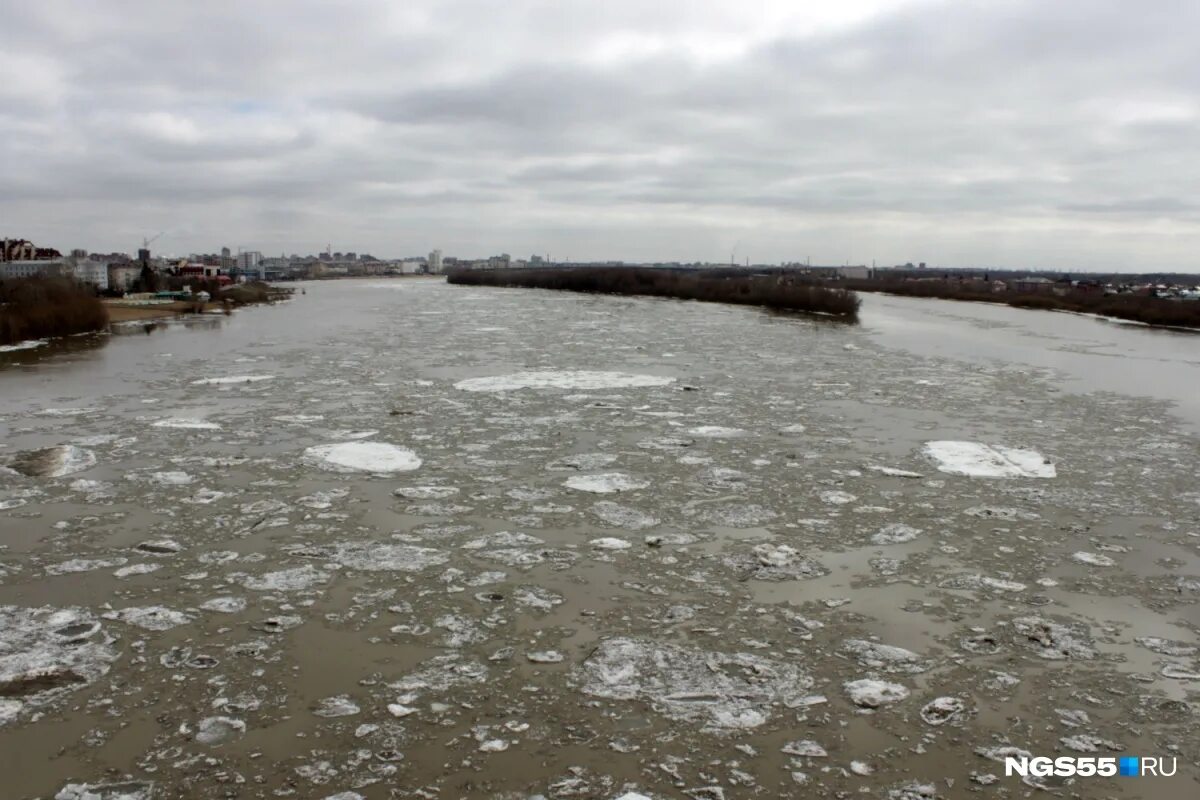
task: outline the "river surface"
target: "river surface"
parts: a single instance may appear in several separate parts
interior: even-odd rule
[[[898,799],[1023,796],[1042,787],[1073,797],[1194,798],[1200,757],[1200,337],[1075,316],[954,302],[866,296],[860,326],[711,304],[451,286],[434,279],[310,282],[288,303],[0,354],[0,792],[6,798],[590,798],[872,797]],[[1162,756],[1177,763],[1173,778],[1009,778],[1005,755]]]

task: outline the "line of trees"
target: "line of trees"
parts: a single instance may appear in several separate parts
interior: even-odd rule
[[[11,344],[31,339],[39,339],[102,330],[108,325],[108,314],[93,287],[63,277],[34,277],[15,279],[0,279],[0,345]]]
[[[826,314],[849,320],[856,320],[860,301],[853,291],[783,274],[750,274],[728,270],[684,270],[626,267],[572,267],[560,268],[473,270],[455,270],[448,273],[448,282],[453,284],[537,288],[592,293],[653,296],[759,306],[775,309]]]
[[[1063,294],[1049,293],[1021,293],[1013,291],[989,291],[948,281],[916,280],[880,279],[842,281],[847,287],[858,291],[881,292],[906,296],[962,300],[1003,304],[1023,308],[1080,312],[1157,325],[1200,328],[1200,301],[1176,300],[1136,294],[1105,294],[1101,292],[1069,291]]]

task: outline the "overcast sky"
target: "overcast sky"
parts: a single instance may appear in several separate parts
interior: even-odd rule
[[[54,0],[0,0],[0,233],[63,249],[136,251],[143,236],[164,232],[153,249],[174,254],[243,247],[268,253],[354,250],[388,258],[442,248],[448,255],[547,254],[556,259],[719,260],[846,262],[1114,269],[1200,268],[1200,2],[905,0],[651,2],[647,0],[466,0],[58,2]]]

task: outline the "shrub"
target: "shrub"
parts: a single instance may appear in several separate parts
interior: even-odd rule
[[[66,278],[37,278],[0,280],[0,344],[10,344],[29,339],[37,339],[81,333],[104,329],[108,323],[107,311],[92,287]]]

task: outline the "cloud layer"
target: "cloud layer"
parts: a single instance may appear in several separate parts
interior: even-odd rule
[[[386,257],[441,249],[459,255],[547,253],[576,259],[681,260],[801,260],[828,263],[921,260],[938,264],[1116,269],[1195,268],[1200,247],[1200,136],[1200,51],[1191,40],[1200,23],[1200,5],[1174,2],[918,2],[851,0],[829,5],[778,3],[509,0],[317,2],[95,3],[0,0],[7,36],[0,58],[0,233],[58,247],[133,250],[143,235],[166,231],[159,244],[174,253],[244,246],[273,253],[349,248]]]

